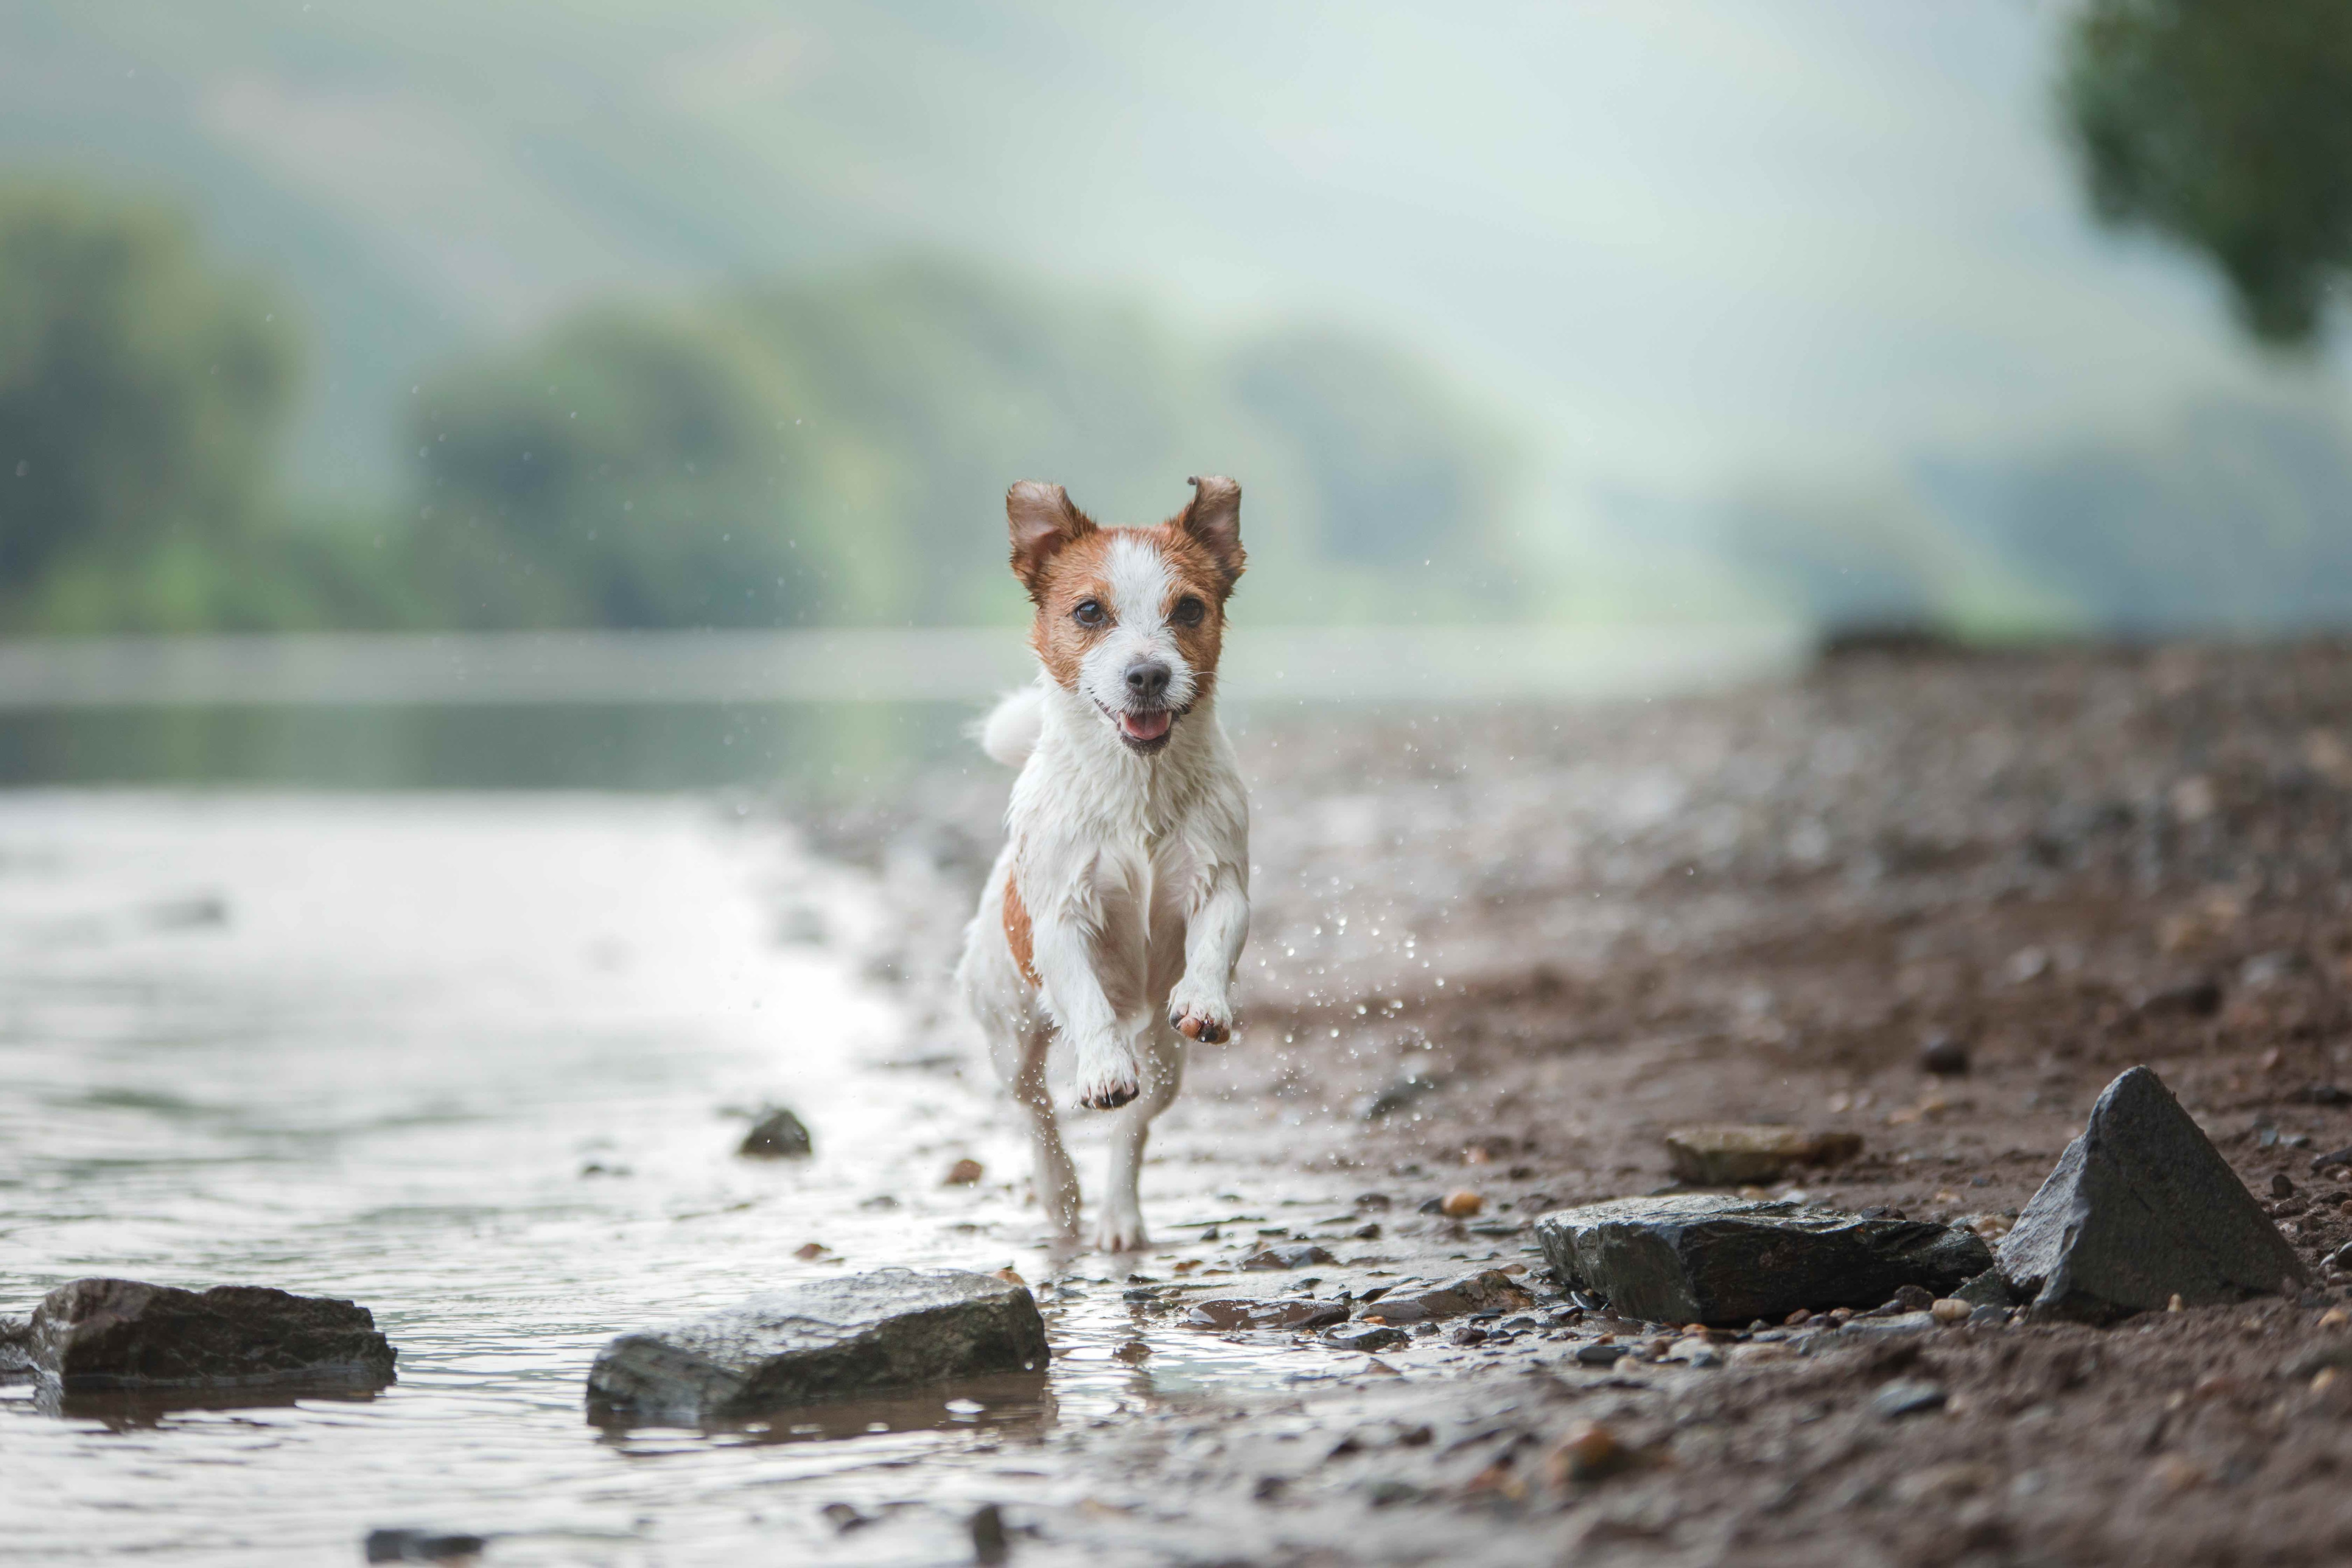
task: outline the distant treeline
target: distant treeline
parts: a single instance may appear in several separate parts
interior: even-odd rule
[[[1282,331],[1241,342],[1197,342],[1139,310],[933,258],[905,260],[811,280],[730,287],[689,300],[597,305],[422,384],[404,432],[409,494],[331,515],[288,493],[280,479],[304,363],[297,310],[265,280],[231,275],[207,258],[194,226],[171,212],[49,184],[0,184],[0,633],[357,627],[725,626],[988,619],[1015,613],[1019,597],[1004,570],[1001,493],[1017,477],[1056,479],[1107,521],[1155,521],[1181,504],[1188,474],[1224,470],[1244,478],[1254,595],[1276,621],[1491,616],[1517,595],[1496,531],[1513,464],[1507,440],[1424,368],[1381,344],[1330,331]]]

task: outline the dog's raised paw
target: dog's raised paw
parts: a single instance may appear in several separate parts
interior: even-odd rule
[[[1188,1039],[1209,1044],[1223,1043],[1229,1039],[1234,1023],[1229,1004],[1171,996],[1169,1020],[1171,1027]]]

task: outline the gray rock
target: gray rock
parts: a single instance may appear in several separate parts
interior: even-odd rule
[[[1407,1075],[1393,1081],[1362,1101],[1358,1108],[1358,1114],[1361,1120],[1369,1121],[1380,1121],[1431,1093],[1440,1087],[1434,1079],[1418,1075]]]
[[[2004,1309],[2016,1303],[2008,1284],[1997,1268],[1988,1269],[1966,1281],[1953,1292],[1953,1296],[1975,1308],[1993,1307]]]
[[[1010,1550],[1007,1532],[999,1504],[983,1503],[970,1519],[970,1529],[973,1543],[974,1561],[985,1568],[992,1568],[1007,1561]]]
[[[817,1281],[756,1297],[741,1306],[663,1330],[618,1336],[599,1352],[589,1373],[587,1394],[592,1415],[604,1420],[686,1425],[738,1418],[891,1389],[994,1373],[1044,1372],[1048,1355],[1043,1322],[1028,1289],[991,1276],[967,1272],[887,1269],[845,1279]]]
[[[1291,1331],[1312,1330],[1346,1322],[1349,1317],[1349,1306],[1337,1300],[1231,1297],[1200,1300],[1192,1303],[1184,1320],[1192,1325],[1223,1330]]]
[[[59,1287],[46,1296],[16,1335],[14,1362],[69,1392],[221,1388],[297,1384],[373,1390],[393,1383],[395,1353],[366,1309],[339,1299],[304,1297],[265,1287],[225,1286],[200,1292],[117,1279],[85,1279]]]
[[[2231,1302],[2305,1281],[2305,1270],[2297,1255],[2209,1140],[2151,1070],[2137,1066],[2117,1078],[2101,1093],[2082,1135],[2072,1142],[2000,1246],[1998,1263],[2003,1278],[2035,1317],[2100,1322],[2166,1306],[2175,1293],[2189,1306]]]
[[[790,1109],[770,1108],[762,1112],[738,1148],[740,1156],[768,1159],[808,1157],[813,1152],[813,1141],[806,1128]]]
[[[1510,1276],[1498,1269],[1475,1270],[1431,1288],[1394,1289],[1359,1307],[1358,1317],[1376,1316],[1391,1323],[1404,1324],[1430,1321],[1476,1311],[1524,1311],[1534,1305],[1533,1298]]]
[[[1410,1336],[1402,1330],[1377,1324],[1356,1324],[1333,1330],[1324,1335],[1325,1342],[1338,1349],[1368,1352],[1403,1345],[1409,1342]]]
[[[1931,1312],[1920,1311],[1895,1314],[1881,1317],[1857,1317],[1831,1331],[1839,1339],[1844,1341],[1865,1341],[1899,1338],[1928,1331],[1938,1326]]]
[[[1335,1263],[1335,1257],[1321,1247],[1309,1243],[1293,1243],[1265,1247],[1242,1258],[1238,1266],[1244,1270],[1285,1269]]]
[[[1572,1353],[1573,1359],[1580,1364],[1608,1366],[1613,1366],[1617,1361],[1631,1353],[1632,1346],[1618,1342],[1580,1344]]]
[[[1882,1418],[1890,1420],[1942,1408],[1947,1402],[1947,1392],[1939,1385],[1925,1381],[1901,1380],[1883,1384],[1872,1400],[1872,1411]]]
[[[1537,1223],[1537,1239],[1563,1282],[1597,1292],[1620,1314],[1657,1321],[1740,1324],[1759,1317],[1775,1321],[1798,1309],[1875,1308],[1906,1283],[1919,1285],[1940,1296],[1991,1265],[1992,1254],[1973,1232],[1926,1222],[1864,1216],[1778,1201],[1736,1199],[1715,1194],[1669,1194],[1618,1200],[1547,1214]]]
[[[477,1557],[487,1548],[488,1539],[478,1535],[404,1528],[373,1530],[363,1542],[364,1559],[369,1563],[430,1562],[445,1562]]]

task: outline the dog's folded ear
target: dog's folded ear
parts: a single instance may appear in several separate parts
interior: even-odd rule
[[[1012,570],[1034,598],[1040,593],[1047,565],[1061,549],[1097,531],[1097,524],[1071,502],[1063,486],[1024,479],[1013,484],[1007,492],[1006,508],[1010,531]]]
[[[1209,552],[1223,574],[1228,591],[1244,571],[1246,556],[1239,534],[1240,484],[1223,476],[1193,477],[1187,481],[1196,488],[1194,497],[1176,521],[1180,528]]]

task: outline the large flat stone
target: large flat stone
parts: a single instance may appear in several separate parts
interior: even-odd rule
[[[39,1302],[29,1321],[13,1332],[10,1362],[69,1391],[229,1388],[296,1384],[372,1389],[394,1382],[395,1352],[364,1308],[340,1299],[305,1297],[266,1287],[224,1286],[200,1292],[123,1279],[93,1278],[77,1280],[54,1289]]]
[[[1926,1222],[1863,1216],[1780,1201],[1739,1200],[1707,1194],[1622,1199],[1547,1214],[1537,1224],[1537,1238],[1555,1270],[1570,1285],[1599,1293],[1622,1315],[1664,1322],[1745,1323],[1756,1318],[1776,1319],[1797,1309],[1867,1308],[1885,1302],[1903,1284],[1917,1284],[1940,1296],[1991,1265],[1991,1254],[1980,1239],[1968,1230]]]
[[[1998,1257],[2000,1274],[2034,1316],[2097,1322],[2165,1307],[2175,1293],[2189,1306],[2234,1301],[2305,1281],[2305,1267],[2274,1224],[2154,1071],[2136,1066],[2104,1089],[2085,1125],[2002,1241]]]
[[[600,1351],[589,1373],[587,1394],[591,1413],[603,1419],[685,1425],[747,1417],[788,1408],[967,1377],[1045,1370],[1048,1353],[1043,1321],[1028,1289],[993,1277],[969,1272],[887,1269],[844,1279],[812,1282],[753,1298],[739,1307],[665,1329],[621,1335]]]
[[[1864,1143],[1859,1134],[1847,1131],[1821,1131],[1784,1126],[1729,1124],[1710,1124],[1673,1129],[1664,1137],[1673,1169],[1679,1181],[1704,1187],[1774,1182],[1797,1165],[1834,1165],[1857,1156]]]

